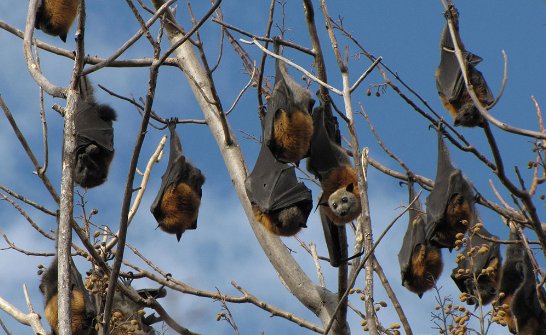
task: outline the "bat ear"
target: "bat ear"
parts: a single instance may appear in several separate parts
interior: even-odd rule
[[[176,235],[178,242],[180,241],[182,234],[181,232],[177,233]]]
[[[346,191],[353,193],[354,189],[354,184],[352,183],[348,184],[346,187]]]

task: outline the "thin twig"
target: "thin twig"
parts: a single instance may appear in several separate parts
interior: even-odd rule
[[[404,329],[406,335],[412,335],[413,333],[411,329],[410,325],[404,312],[395,293],[392,288],[383,270],[376,257],[373,255],[374,270],[378,276],[384,287],[386,292],[390,299],[398,315]]]
[[[107,66],[114,61],[120,56],[132,45],[139,40],[141,36],[145,33],[146,29],[145,30],[142,26],[137,32],[110,56],[105,60],[99,63],[89,67],[82,72],[82,75],[87,75],[100,69]],[[177,0],[167,0],[164,5],[159,8],[156,12],[146,23],[146,28],[148,28],[158,19],[162,16],[164,12],[169,10],[169,6]],[[167,56],[165,56],[166,61]],[[151,65],[153,65],[153,61]]]
[[[128,215],[128,226],[131,222],[138,209],[142,198],[147,187],[148,182],[150,174],[154,164],[159,163],[159,157],[162,153],[167,137],[163,136],[158,145],[155,151],[151,156],[146,166],[146,168],[143,174],[139,190],[136,196]],[[117,241],[117,236],[120,234],[119,229],[112,239],[105,248],[105,250],[110,250],[116,245]]]
[[[323,86],[327,88],[334,93],[341,96],[344,94],[341,91],[330,85],[324,82],[316,77],[304,68],[297,64],[296,64],[284,57],[276,54],[266,49],[255,39],[251,41],[240,39],[240,41],[246,44],[253,44],[257,46],[261,51],[276,59],[280,60],[293,67],[306,75],[310,79]]]

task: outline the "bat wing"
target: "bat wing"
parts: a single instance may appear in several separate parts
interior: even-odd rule
[[[408,227],[404,236],[401,248],[398,254],[398,258],[401,272],[402,283],[404,283],[410,270],[411,259],[414,251],[417,246],[426,243],[425,232],[425,224],[424,217],[421,213],[422,209],[419,200],[416,200],[409,209],[409,220]],[[416,195],[413,185],[413,181],[409,180],[408,185],[409,201],[412,202]]]
[[[282,109],[287,112],[293,110],[289,105],[291,100],[289,96],[291,92],[288,88],[285,80],[279,74],[277,70],[275,86],[272,95],[268,101],[267,112],[264,119],[264,142],[269,146],[273,145],[272,141],[274,124],[275,117],[277,112]]]
[[[339,229],[345,229],[345,226],[338,226],[333,223],[326,215],[324,211],[323,206],[319,206],[319,212],[324,234],[327,247],[329,255],[329,261],[332,267],[337,267],[340,265],[342,256],[341,255],[341,242],[339,236]]]
[[[247,193],[251,201],[257,205],[262,211],[267,212],[289,207],[301,202],[312,202],[311,191],[302,183],[297,180],[294,167],[276,160],[271,151],[266,145],[262,144],[260,152],[252,173],[247,177],[246,184]]]
[[[93,103],[88,103],[83,100],[79,100],[75,118],[75,128],[77,136],[77,149],[83,148],[93,143],[98,145],[104,149],[112,152],[114,151],[113,144],[113,135],[114,137],[112,122],[103,120],[98,113],[98,106]]]
[[[349,160],[342,147],[335,143],[330,137],[327,128],[329,125],[331,129],[336,129],[331,125],[332,121],[326,120],[325,108],[321,105],[313,110],[312,114],[313,118],[314,131],[311,140],[310,151],[310,155],[307,161],[307,169],[312,173],[320,180],[332,169],[344,165],[350,164]]]
[[[454,168],[451,162],[449,151],[443,140],[441,127],[438,131],[438,147],[437,170],[434,187],[429,195],[426,199],[427,227],[427,240],[431,237],[435,230],[437,225],[443,220],[445,213],[445,209],[451,195],[449,193],[450,181],[452,177],[460,174],[460,170]]]

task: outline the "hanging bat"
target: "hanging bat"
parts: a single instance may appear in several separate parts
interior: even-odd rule
[[[472,305],[479,304],[484,305],[488,304],[497,296],[500,273],[501,263],[500,249],[498,243],[486,240],[480,236],[495,238],[497,237],[492,235],[482,226],[475,234],[476,229],[472,228],[469,233],[467,243],[463,253],[458,256],[458,265],[453,271],[451,276],[461,292],[466,293],[470,296],[466,301],[467,304]]]
[[[435,284],[443,269],[443,264],[441,250],[438,248],[429,244],[425,237],[425,218],[422,212],[419,200],[416,200],[409,209],[409,222],[407,230],[404,236],[402,246],[398,255],[398,259],[400,264],[402,285],[412,292],[417,294],[421,298],[424,292],[434,287]],[[410,203],[414,200],[416,196],[413,185],[413,181],[409,180],[408,184],[409,198]]]
[[[264,140],[276,158],[282,162],[288,162],[297,163],[308,154],[311,138],[313,134],[313,121],[310,115],[314,102],[309,91],[303,88],[288,75],[284,62],[276,59],[276,75],[275,86],[271,96],[268,102],[268,106],[264,121]],[[275,53],[279,55],[279,44],[275,41]]]
[[[85,188],[90,188],[98,186],[106,181],[110,164],[114,156],[114,149],[113,144],[114,138],[113,123],[116,119],[116,112],[109,106],[105,104],[100,104],[95,101],[92,86],[85,77],[80,82],[80,88],[82,99],[79,99],[76,110],[75,121],[76,143],[76,159],[74,177],[76,183]]]
[[[307,219],[312,208],[312,202],[311,191],[302,183],[297,180],[294,167],[276,159],[268,146],[262,143],[259,155],[253,170],[245,181],[246,191],[251,202],[256,219],[271,233],[282,236],[292,236],[306,226]]]
[[[526,255],[522,243],[518,243],[514,244],[509,244],[506,249],[505,260],[502,268],[499,289],[499,298],[496,306],[503,309],[504,312],[503,317],[504,322],[507,326],[511,333],[516,334],[516,327],[515,320],[511,311],[510,306],[512,300],[515,292],[519,287],[523,281],[523,273]],[[511,229],[509,236],[509,240],[514,241],[520,241],[519,237],[511,223],[510,227]],[[507,304],[508,308],[502,308],[502,306]]]
[[[433,245],[442,248],[448,248],[451,250],[455,245],[456,238],[454,237],[459,233],[465,233],[474,215],[474,198],[471,184],[463,175],[461,170],[454,168],[451,161],[448,149],[445,144],[442,137],[442,127],[438,128],[438,153],[437,172],[434,187],[429,195],[426,199],[426,211],[427,215],[426,234],[426,239]]]
[[[71,333],[75,335],[87,335],[94,334],[94,319],[96,314],[96,310],[87,290],[85,288],[81,276],[71,258],[70,263],[71,300]],[[52,263],[43,274],[39,288],[45,299],[44,314],[46,319],[51,326],[53,335],[58,334],[58,260],[56,256]]]
[[[541,294],[544,302],[546,299],[546,293],[542,287],[537,294],[536,284],[537,285],[535,276],[529,256],[525,250],[520,250],[520,255],[516,254],[515,257],[519,257],[520,260],[514,268],[514,272],[509,275],[520,284],[514,293],[510,305],[511,312],[516,324],[516,333],[520,335],[546,335],[546,311],[542,310],[539,301],[538,294]]]
[[[311,142],[310,155],[307,161],[307,170],[315,175],[316,178],[320,180],[323,192],[318,205],[324,206],[325,215],[336,225],[341,225],[350,222],[358,217],[362,211],[360,193],[358,187],[356,172],[352,166],[347,155],[342,147],[333,141],[328,133],[326,123],[332,121],[326,120],[326,116],[325,107],[319,105],[313,112],[314,133]]]
[[[150,325],[163,320],[154,314],[144,317],[144,315],[141,311],[146,307],[136,303],[119,290],[116,290],[114,296],[111,321],[111,333],[115,335],[128,335],[132,334],[147,335],[154,335],[155,331]],[[140,296],[145,299],[151,298],[158,299],[166,296],[166,291],[163,287],[158,289],[141,289],[135,292]],[[127,286],[132,290],[134,288]]]
[[[183,154],[180,140],[176,132],[176,122],[168,122],[168,127],[170,131],[170,153],[166,171],[162,177],[162,183],[156,197],[151,206],[151,211],[162,230],[171,234],[175,234],[179,242],[183,233],[188,229],[197,229],[197,221],[202,195],[202,187],[205,181],[205,177],[200,170],[187,161]]]
[[[435,73],[436,85],[440,99],[445,108],[454,118],[454,122],[455,126],[475,127],[478,126],[483,127],[485,120],[474,104],[466,88],[463,75],[456,56],[454,44],[449,29],[447,21],[441,36],[440,48],[441,52],[440,63]],[[458,40],[458,44],[462,51],[467,69],[469,80],[481,104],[486,107],[493,103],[494,99],[492,94],[481,72],[476,69],[476,65],[483,59],[465,50],[462,41]],[[458,17],[458,13],[455,7],[451,6],[445,14],[446,18],[450,16],[457,32],[459,28]]]
[[[35,28],[40,29],[45,33],[54,36],[59,36],[62,41],[66,43],[67,34],[77,15],[77,12],[80,1],[78,0],[41,0],[41,1],[36,13]]]

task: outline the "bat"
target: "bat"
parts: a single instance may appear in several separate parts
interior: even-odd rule
[[[459,233],[465,233],[474,215],[474,197],[471,184],[464,176],[460,170],[453,167],[448,150],[442,138],[442,128],[438,127],[438,151],[437,172],[434,186],[430,194],[426,199],[426,211],[427,215],[426,232],[426,239],[433,245],[442,248],[448,248],[451,250],[455,246],[456,236]]]
[[[497,295],[500,276],[501,262],[501,257],[498,243],[486,240],[482,236],[493,238],[497,237],[492,235],[483,227],[479,228],[475,226],[470,229],[467,239],[466,246],[463,253],[458,255],[458,265],[453,271],[451,276],[460,291],[469,295],[466,303],[470,305],[480,304],[485,305],[490,303]]]
[[[517,251],[514,257],[518,257],[519,259],[510,276],[520,284],[514,293],[510,305],[511,312],[515,320],[516,328],[515,333],[522,335],[546,335],[546,311],[542,310],[539,301],[538,295],[541,294],[543,301],[546,300],[546,293],[543,287],[540,288],[538,294],[536,288],[537,283],[531,262],[529,256],[522,246],[518,246],[521,250]]]
[[[119,290],[115,290],[114,299],[112,308],[111,327],[111,333],[115,335],[128,335],[132,334],[149,335],[154,335],[155,331],[150,325],[156,322],[162,321],[161,317],[156,317],[154,313],[144,318],[144,313],[141,312],[145,306],[140,305],[124,295],[125,294]],[[166,296],[166,290],[162,287],[158,289],[142,289],[135,291],[139,296],[145,299],[151,298],[158,299]],[[131,287],[127,286],[131,290],[135,290]]]
[[[94,320],[96,313],[95,307],[88,292],[85,288],[80,274],[77,269],[72,259],[70,257],[71,294],[71,333],[75,335],[85,335],[94,334]],[[51,264],[42,275],[41,282],[39,287],[45,299],[44,314],[46,319],[51,326],[53,335],[58,334],[58,260],[56,256]]]
[[[277,160],[267,145],[263,141],[255,166],[245,182],[246,192],[252,204],[254,214],[257,220],[271,233],[282,236],[292,236],[306,226],[306,222],[312,208],[312,200],[311,191],[302,183],[297,180],[294,167]]]
[[[474,104],[466,88],[463,75],[456,56],[454,44],[449,30],[447,22],[443,30],[440,43],[440,63],[435,72],[436,85],[440,99],[445,108],[454,118],[454,126],[474,127],[478,126],[483,127],[485,120]],[[458,44],[462,51],[468,72],[468,77],[480,102],[486,107],[492,104],[494,100],[493,96],[481,72],[476,69],[476,65],[482,61],[482,58],[465,50],[462,41],[458,40]],[[446,18],[450,16],[457,32],[459,27],[458,17],[458,13],[455,7],[451,6],[445,14]]]
[[[504,312],[503,317],[504,324],[506,324],[511,333],[516,334],[516,326],[514,318],[510,308],[511,301],[513,300],[514,294],[521,284],[523,280],[523,274],[525,259],[526,258],[525,251],[521,243],[517,243],[515,244],[509,244],[506,249],[505,260],[501,272],[499,288],[499,298],[497,304],[497,308],[502,308]],[[509,236],[509,240],[514,241],[520,241],[520,239],[511,223],[511,230]],[[503,304],[509,307],[507,308],[503,308]]]
[[[202,195],[202,187],[205,181],[205,177],[198,168],[194,167],[186,158],[183,154],[180,139],[176,132],[176,122],[172,121],[167,124],[170,131],[170,153],[166,171],[162,177],[162,182],[158,193],[151,206],[151,211],[161,230],[171,234],[176,234],[177,240],[180,241],[181,236],[187,229],[197,229],[197,221]]]
[[[429,244],[425,237],[425,217],[422,211],[419,200],[416,200],[411,206],[409,210],[409,222],[407,230],[403,238],[403,242],[398,255],[401,273],[402,285],[412,292],[417,294],[421,298],[424,292],[434,287],[435,284],[443,269],[443,264],[441,250],[438,248]],[[413,185],[413,181],[409,180],[408,184],[409,200],[410,204],[415,199],[416,195]]]
[[[62,41],[66,42],[68,32],[76,17],[80,0],[41,0],[41,1],[36,13],[35,28],[40,29],[45,33],[54,36],[59,36]]]
[[[313,110],[313,116],[314,132],[311,142],[310,153],[307,163],[307,170],[313,174],[320,181],[323,192],[318,204],[324,206],[324,213],[334,224],[341,225],[350,222],[358,217],[362,211],[360,193],[358,187],[356,172],[352,166],[347,155],[342,147],[333,141],[328,133],[328,128],[335,128],[330,126],[331,120],[326,115],[325,106],[319,106]]]
[[[92,86],[85,77],[80,82],[80,89],[83,98],[78,100],[75,117],[76,147],[76,158],[74,176],[75,182],[81,186],[86,188],[90,188],[98,186],[104,183],[107,178],[110,164],[114,156],[114,149],[113,144],[114,138],[113,123],[116,119],[116,112],[109,106],[105,104],[100,104],[95,101]]]
[[[308,154],[311,138],[313,134],[313,121],[310,115],[314,102],[309,91],[305,89],[297,83],[288,75],[285,63],[277,59],[276,62],[276,76],[274,89],[267,104],[267,112],[264,119],[264,140],[275,157],[282,162],[288,162],[297,163]],[[279,44],[275,39],[275,53],[279,55]]]

